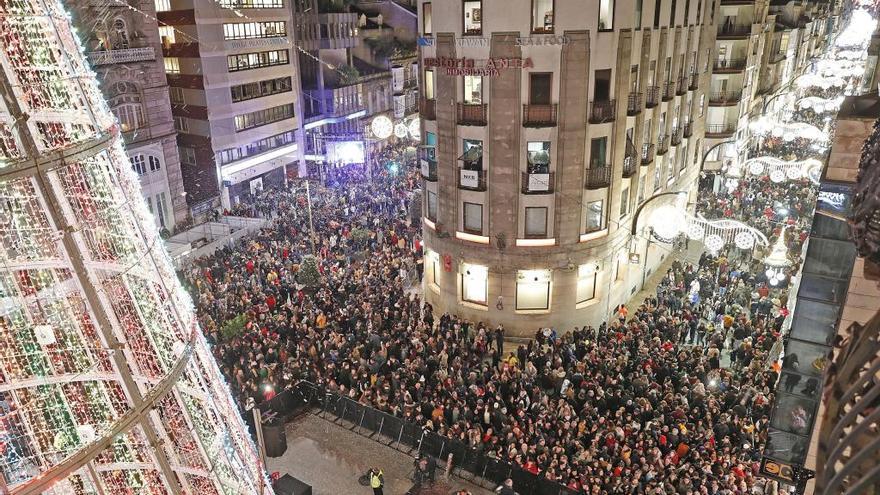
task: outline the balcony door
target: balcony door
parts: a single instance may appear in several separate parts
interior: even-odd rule
[[[529,94],[529,103],[532,105],[551,105],[552,85],[552,73],[530,73]]]
[[[594,97],[594,101],[610,101],[611,76],[611,69],[595,70]]]

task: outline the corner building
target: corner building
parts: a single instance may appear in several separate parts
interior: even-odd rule
[[[654,200],[640,214],[634,239],[630,234],[637,209],[655,194],[680,191],[695,199],[710,76],[717,6],[707,0],[602,0],[587,3],[573,0],[459,0],[419,2],[423,143],[420,153],[424,192],[425,298],[439,312],[449,311],[472,320],[505,325],[511,335],[530,335],[536,328],[551,326],[562,332],[587,324],[598,325],[619,304],[628,301],[668,254],[672,246],[651,240],[646,226],[653,210],[676,196]],[[629,263],[629,253],[639,253],[639,264]]]

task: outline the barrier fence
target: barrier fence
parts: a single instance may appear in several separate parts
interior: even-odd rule
[[[349,398],[326,390],[314,384],[303,381],[291,389],[285,391],[259,406],[263,416],[276,416],[281,422],[307,409],[323,418],[329,415],[355,425],[353,431],[396,449],[412,453],[413,449],[421,455],[430,455],[444,463],[451,453],[453,455],[453,473],[465,479],[482,478],[498,486],[508,478],[512,479],[517,492],[539,495],[573,495],[578,492],[540,476],[535,475],[507,462],[491,458],[462,442],[442,436],[395,416],[361,404]],[[245,418],[249,426],[253,429],[253,416],[246,413]]]

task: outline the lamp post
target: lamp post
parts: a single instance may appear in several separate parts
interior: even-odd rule
[[[636,210],[634,214],[630,232],[631,240],[631,246],[628,261],[634,264],[633,261],[639,262],[639,254],[636,252],[637,244],[636,238],[638,221],[641,213],[647,205],[658,198],[673,195],[686,195],[687,191],[673,191],[669,192],[665,192],[653,195],[643,202]],[[651,241],[650,232],[649,234],[645,250],[644,260],[642,272],[642,280],[641,287],[644,288],[647,269],[647,257]]]
[[[722,145],[731,143],[735,143],[737,141],[734,139],[729,139],[724,141],[717,143],[706,150],[701,159],[700,164],[700,171],[703,172],[705,162],[709,154],[714,150]]]

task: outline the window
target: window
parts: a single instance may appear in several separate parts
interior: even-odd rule
[[[676,11],[677,9],[676,0],[672,0],[671,2],[669,26],[671,27],[676,25]]]
[[[175,57],[164,57],[164,65],[166,74],[180,74],[180,65],[179,58]]]
[[[223,23],[224,40],[230,40],[264,38],[286,36],[286,22],[280,21],[268,21],[266,22]]]
[[[287,64],[289,63],[289,55],[288,50],[273,50],[263,52],[238,54],[227,56],[228,71],[233,72]]]
[[[695,23],[698,24],[702,24],[701,13],[702,15],[703,0],[698,0],[697,4],[696,19]]]
[[[464,104],[482,104],[482,78],[479,76],[464,76]]]
[[[614,280],[617,282],[623,281],[625,277],[625,271],[627,264],[622,262],[622,256],[618,256],[615,262],[615,273]]]
[[[637,188],[637,204],[640,205],[644,201],[646,184],[646,176],[641,174]]]
[[[156,196],[156,209],[155,213],[157,217],[158,222],[161,227],[166,227],[167,205],[165,194],[164,191]]]
[[[685,0],[684,5],[684,19],[683,24],[686,25],[690,24],[689,20],[690,0]]]
[[[662,170],[665,156],[658,159],[660,160],[655,160],[654,187],[655,192],[659,190],[661,186]]]
[[[525,207],[525,238],[547,238],[547,207]]]
[[[516,297],[516,310],[545,310],[549,309],[551,274],[550,270],[519,270],[517,274]]]
[[[112,49],[126,49],[130,48],[128,33],[126,24],[122,19],[116,18],[113,23],[112,26],[114,38],[112,41]]]
[[[130,103],[117,106],[112,111],[120,122],[122,131],[125,132],[140,128],[145,124],[142,106],[138,103]]]
[[[269,124],[294,117],[294,105],[291,103],[266,109],[235,116],[234,119],[236,133],[237,132]]]
[[[465,232],[478,235],[482,235],[482,210],[483,208],[481,204],[464,202],[463,215],[463,223]]]
[[[230,88],[231,92],[232,102],[238,102],[268,96],[288,92],[292,90],[292,84],[290,76],[233,86]]]
[[[171,0],[155,0],[155,10],[158,12],[170,11],[171,10],[170,1]]]
[[[147,155],[148,162],[150,171],[153,172],[159,171],[161,168],[161,163],[158,157],[153,155]]]
[[[246,9],[267,8],[283,8],[284,4],[283,0],[219,0],[219,5],[224,8]]]
[[[629,208],[629,187],[624,187],[621,193],[620,212],[620,218],[624,217],[628,214]]]
[[[587,203],[586,222],[586,233],[596,232],[603,229],[604,217],[603,212],[604,204],[604,200],[598,200]]]
[[[704,115],[706,106],[705,103],[705,94],[701,94],[700,97],[700,104],[699,102],[700,110],[700,114],[701,118]]]
[[[426,70],[424,80],[425,87],[424,88],[424,94],[426,99],[431,100],[435,99],[434,82],[434,70]]]
[[[185,100],[184,92],[183,88],[177,87],[169,87],[170,100],[172,104],[182,105],[186,103]]]
[[[427,36],[431,36],[433,34],[432,17],[432,4],[429,2],[427,2],[422,5],[422,13],[423,35]]]
[[[463,34],[468,35],[482,35],[482,1],[465,0],[463,3],[463,19],[464,25]]]
[[[427,218],[435,222],[437,218],[437,194],[431,191],[427,191],[426,199],[427,207]]]
[[[132,169],[140,176],[145,175],[147,171],[145,161],[145,156],[142,154],[136,154],[138,155],[131,156],[130,159],[132,165]]]
[[[223,150],[218,153],[218,159],[221,165],[252,156],[292,143],[296,141],[296,136],[295,131],[289,131],[249,143],[243,146],[234,148],[230,148]]]
[[[176,43],[175,31],[173,26],[163,25],[158,28],[159,33],[161,41],[164,47]]]
[[[188,132],[188,125],[186,117],[177,116],[173,116],[173,124],[176,131],[183,132]]]
[[[547,105],[551,104],[552,86],[552,73],[529,73],[529,103],[533,105]]]
[[[554,32],[554,0],[532,0],[532,32],[537,34],[541,33],[546,34]]]
[[[530,174],[548,174],[550,171],[550,142],[527,142],[527,172]]]
[[[587,263],[578,267],[578,275],[576,301],[578,304],[586,302],[595,298],[598,273],[596,264]]]
[[[642,16],[643,10],[643,0],[636,0],[635,8],[634,21],[634,28],[638,31],[641,27]]]
[[[463,301],[486,306],[488,298],[488,267],[479,265],[463,264],[462,269],[462,297]]]
[[[180,146],[179,149],[180,163],[187,165],[194,165],[198,162],[196,160],[195,149],[190,147]]]
[[[612,73],[611,69],[604,69],[600,70],[596,70],[594,74],[594,101],[609,101],[610,97],[611,79]]]
[[[463,154],[461,158],[464,170],[483,171],[482,148],[482,141],[479,140],[463,139]]]
[[[591,143],[590,168],[598,168],[607,166],[606,156],[607,146],[607,135],[599,138],[592,138]]]
[[[427,283],[435,289],[439,289],[438,276],[440,272],[440,267],[439,254],[431,250],[426,250],[424,258],[425,268],[425,275]]]
[[[653,27],[656,29],[659,28],[662,3],[662,0],[655,0],[654,17]]]
[[[614,0],[599,0],[599,24],[598,26],[599,30],[613,30],[614,6]]]

